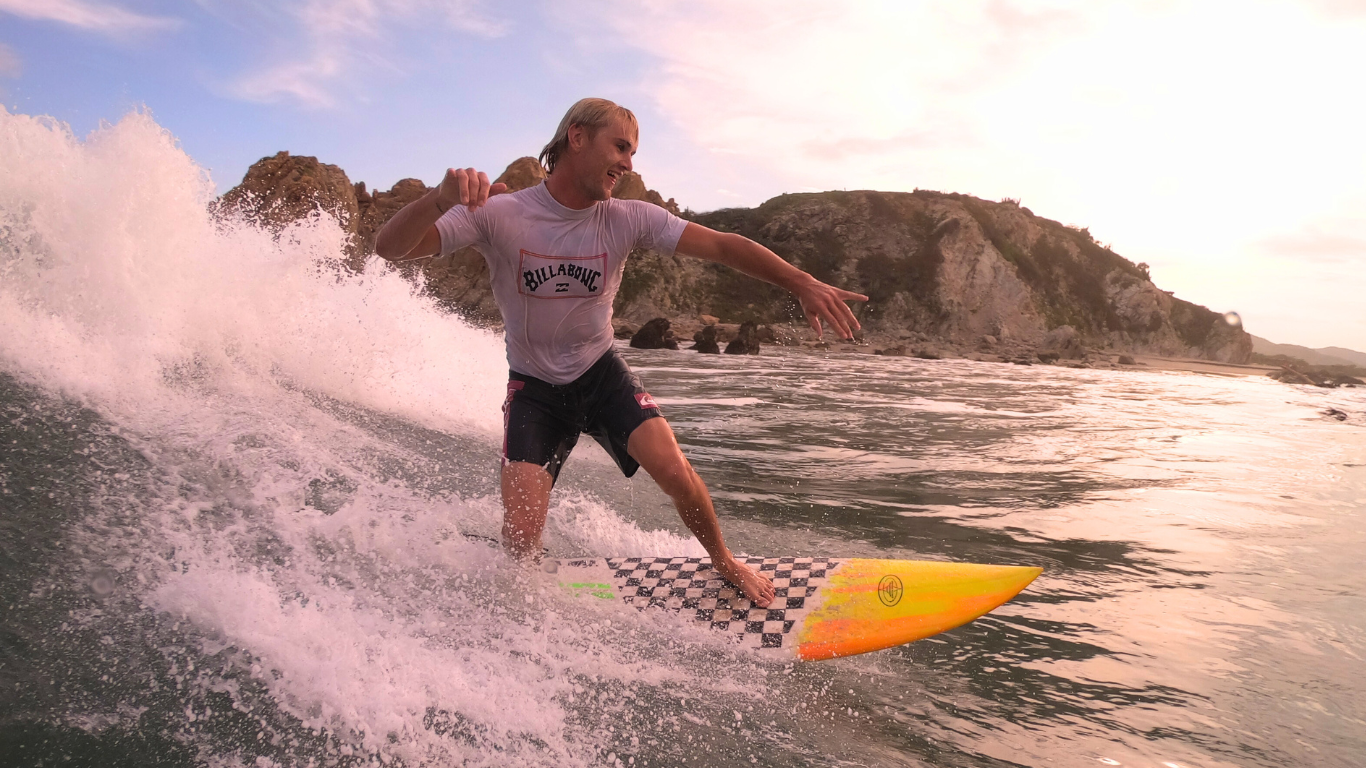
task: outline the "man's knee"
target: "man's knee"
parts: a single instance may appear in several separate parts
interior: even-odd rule
[[[548,472],[542,466],[521,462],[510,462],[503,467],[501,479],[501,488],[505,507],[510,510],[514,508],[531,508],[542,507],[547,504],[553,480]]]

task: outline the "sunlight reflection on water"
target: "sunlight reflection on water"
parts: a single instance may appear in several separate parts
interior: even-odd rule
[[[729,514],[758,524],[771,545],[811,555],[803,539],[816,533],[845,554],[1041,564],[1047,570],[1032,589],[988,618],[950,634],[945,644],[928,642],[844,662],[844,675],[870,675],[863,690],[905,728],[874,729],[865,735],[958,765],[938,750],[1019,764],[1286,765],[1307,761],[1344,766],[1366,751],[1360,660],[1366,652],[1366,607],[1355,553],[1363,550],[1360,516],[1366,473],[1351,460],[1366,455],[1366,399],[1361,391],[1298,389],[1259,378],[1011,367],[967,362],[801,355],[766,349],[760,358],[715,364],[738,375],[714,376],[707,358],[635,352],[653,393],[763,402],[725,413],[680,402],[667,412],[690,456]],[[1322,417],[1329,405],[1354,415],[1346,425]]]

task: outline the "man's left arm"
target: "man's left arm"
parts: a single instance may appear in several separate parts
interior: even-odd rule
[[[868,301],[867,296],[840,289],[822,282],[787,262],[767,248],[745,237],[731,233],[721,233],[689,221],[680,237],[675,249],[678,253],[723,264],[756,278],[785,289],[796,296],[812,328],[822,336],[822,319],[843,338],[853,338],[853,331],[861,327],[846,301]]]

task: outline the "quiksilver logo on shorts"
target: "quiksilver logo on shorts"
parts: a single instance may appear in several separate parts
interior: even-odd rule
[[[520,256],[518,290],[523,295],[545,298],[581,298],[601,295],[606,271],[607,253],[591,256],[548,256],[521,249]]]

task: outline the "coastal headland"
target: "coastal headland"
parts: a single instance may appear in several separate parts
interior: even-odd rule
[[[1053,364],[1081,367],[1189,370],[1230,375],[1264,375],[1275,367],[1251,365],[1253,338],[1221,313],[1178,298],[1152,283],[1146,265],[1133,263],[1094,239],[1087,229],[1048,220],[1013,200],[993,202],[961,194],[919,190],[908,193],[849,191],[781,195],[755,207],[693,213],[648,187],[634,172],[618,183],[617,198],[646,200],[713,229],[743,234],[826,282],[869,295],[868,303],[854,306],[864,330],[851,342],[815,338],[792,299],[783,291],[716,264],[647,250],[631,254],[615,304],[616,333],[628,338],[656,317],[668,320],[671,334],[686,345],[708,325],[722,346],[736,337],[742,323],[754,323],[761,342],[821,352],[938,358],[965,358],[1014,364]],[[241,183],[219,198],[216,208],[274,228],[319,212],[335,217],[351,239],[347,265],[358,269],[372,256],[374,233],[393,213],[429,190],[420,180],[404,179],[386,191],[369,191],[363,182],[353,183],[340,167],[282,151],[251,166]],[[470,247],[451,256],[399,267],[444,305],[478,325],[499,325],[483,256]],[[497,179],[515,190],[539,183],[545,173],[532,157],[514,160]]]

